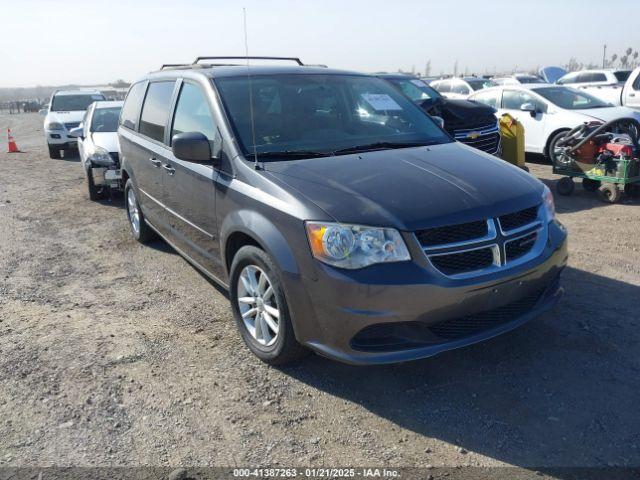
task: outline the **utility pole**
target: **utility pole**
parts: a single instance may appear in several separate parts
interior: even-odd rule
[[[602,68],[605,68],[606,66],[606,52],[607,46],[605,43],[603,46],[603,55]]]

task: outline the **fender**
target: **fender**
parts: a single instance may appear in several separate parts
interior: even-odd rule
[[[220,241],[223,264],[227,267],[230,259],[226,258],[226,247],[230,236],[235,233],[241,232],[252,238],[269,254],[284,273],[295,275],[299,275],[299,269],[292,250],[285,237],[273,222],[259,212],[244,209],[232,212],[225,218],[220,227]]]

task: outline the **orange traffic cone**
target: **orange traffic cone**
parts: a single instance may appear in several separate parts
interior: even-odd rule
[[[7,153],[17,153],[21,151],[18,148],[14,138],[11,133],[11,131],[8,127],[7,131],[8,135],[8,149]]]

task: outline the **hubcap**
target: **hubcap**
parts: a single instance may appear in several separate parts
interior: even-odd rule
[[[240,313],[247,330],[258,343],[264,346],[270,346],[274,344],[278,336],[279,328],[280,312],[276,300],[271,281],[265,272],[255,265],[248,265],[242,271],[239,277],[237,287],[238,296],[237,301]]]
[[[138,234],[140,229],[140,215],[137,203],[133,189],[129,189],[127,196],[127,206],[130,222],[133,229],[136,234]]]

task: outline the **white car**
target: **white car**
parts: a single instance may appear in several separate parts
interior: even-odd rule
[[[121,185],[119,147],[117,132],[119,118],[123,103],[122,101],[96,101],[90,105],[78,127],[71,130],[70,136],[78,139],[77,143],[80,160],[86,175],[89,196],[90,200],[97,200],[108,195],[110,189],[119,189]]]
[[[60,159],[62,152],[76,147],[76,138],[69,136],[70,130],[78,126],[90,104],[97,101],[106,99],[102,93],[96,90],[59,90],[54,92],[51,98],[50,105],[45,117],[44,128],[46,139],[48,145],[50,158],[56,159]]]
[[[624,86],[631,73],[631,70],[623,69],[604,69],[600,70],[586,70],[571,72],[558,79],[556,84],[563,85],[585,90],[592,95],[604,101],[617,105],[621,105],[621,94]]]
[[[467,99],[470,95],[476,91],[497,85],[488,79],[473,77],[466,77],[464,78],[452,78],[434,81],[430,83],[430,86],[447,98],[454,99]]]
[[[640,112],[626,107],[615,107],[583,91],[559,85],[547,84],[527,84],[496,87],[480,91],[470,96],[469,100],[486,104],[498,109],[497,117],[507,113],[523,124],[525,133],[525,151],[544,154],[553,162],[554,144],[569,130],[583,123],[596,120],[607,121],[623,117],[630,117],[640,120]]]
[[[495,77],[490,80],[497,85],[514,85],[536,83],[542,83],[545,81],[540,77],[535,75],[522,73],[519,73],[508,76],[502,77]]]

